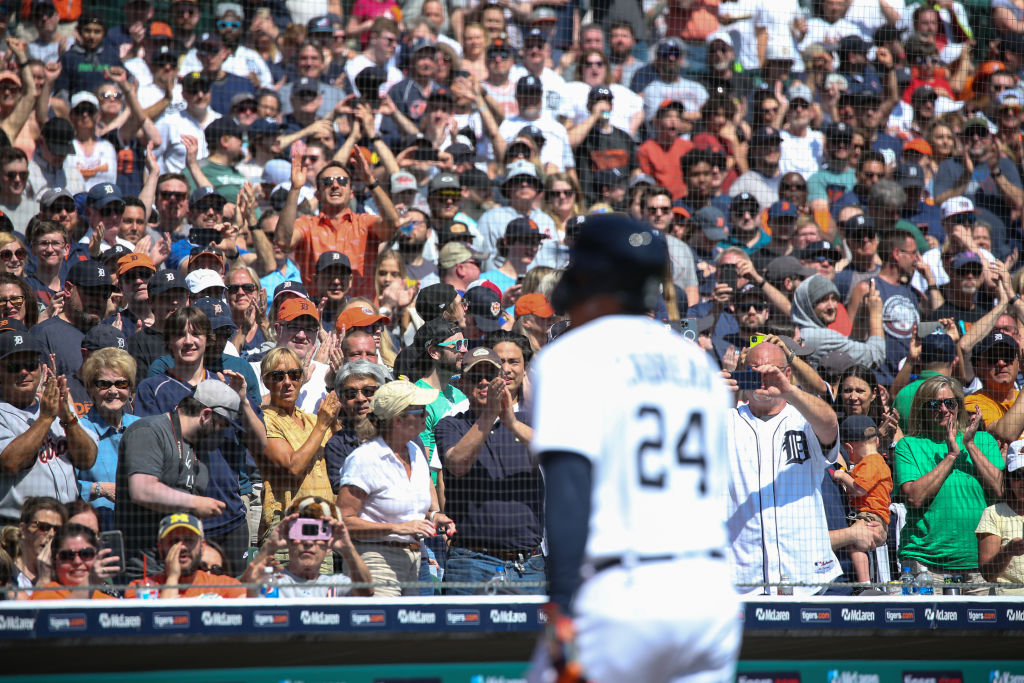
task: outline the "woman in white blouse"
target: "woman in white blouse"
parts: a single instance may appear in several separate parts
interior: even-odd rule
[[[387,383],[375,392],[371,406],[370,423],[376,428],[376,437],[353,451],[346,460],[342,470],[338,500],[343,519],[375,583],[375,596],[391,597],[416,594],[418,590],[405,587],[408,583],[418,581],[422,539],[435,536],[439,532],[449,535],[456,533],[452,519],[440,512],[436,492],[430,477],[427,458],[417,437],[425,428],[425,407],[437,398],[439,391],[420,387],[404,380]]]
[[[104,183],[117,184],[117,158],[115,149],[110,142],[97,136],[97,125],[99,118],[99,101],[92,92],[82,91],[72,95],[71,102],[70,119],[75,132],[73,143],[75,152],[71,159],[84,178],[86,191],[98,184]]]

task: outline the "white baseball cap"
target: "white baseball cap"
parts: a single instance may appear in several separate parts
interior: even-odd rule
[[[706,44],[709,45],[716,40],[725,43],[731,47],[735,47],[731,36],[727,31],[721,30],[717,30],[706,37]]]
[[[1006,470],[1008,474],[1024,468],[1024,440],[1018,440],[1009,444],[1006,456]]]
[[[71,109],[73,109],[81,103],[86,102],[91,104],[98,108],[99,104],[98,100],[93,93],[86,91],[81,91],[74,94],[71,99]]]
[[[188,274],[185,279],[190,292],[194,294],[198,293],[210,287],[225,287],[224,281],[220,274],[211,269],[198,269]]]
[[[975,206],[971,200],[963,196],[956,196],[944,201],[941,205],[942,218],[946,218],[955,215],[965,213],[971,213],[975,211]]]

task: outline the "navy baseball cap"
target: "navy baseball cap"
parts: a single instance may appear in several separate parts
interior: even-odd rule
[[[105,348],[115,348],[124,349],[126,345],[126,337],[123,332],[112,325],[108,324],[97,324],[86,333],[81,342],[81,348],[86,350],[93,351]]]
[[[841,443],[851,443],[861,441],[878,436],[878,430],[874,420],[866,415],[851,415],[843,420],[839,430]]]
[[[730,199],[729,208],[730,212],[736,212],[745,207],[749,207],[755,215],[760,211],[760,204],[756,197],[747,192],[742,192]]]
[[[938,332],[925,336],[921,341],[921,355],[920,359],[923,364],[940,363],[948,363],[952,362],[956,355],[956,345],[952,338],[947,334],[942,332]]]
[[[795,204],[787,200],[781,200],[772,204],[769,210],[768,218],[769,222],[774,221],[780,218],[787,217],[795,219],[798,217],[798,210]]]
[[[415,40],[412,44],[409,50],[409,54],[414,54],[422,50],[428,49],[432,51],[436,51],[437,45],[427,38],[422,37]]]
[[[825,127],[824,132],[824,137],[827,142],[839,142],[843,141],[848,142],[852,140],[853,134],[853,128],[846,123],[841,122],[834,122]]]
[[[501,328],[501,301],[499,295],[489,287],[483,286],[475,286],[466,291],[464,299],[468,307],[468,313],[473,316],[474,321],[481,331],[489,334]]]
[[[124,203],[123,197],[120,190],[116,185],[109,183],[101,183],[94,186],[88,191],[87,198],[87,206],[93,208],[100,209],[114,202]]]
[[[536,76],[528,75],[520,78],[516,83],[515,94],[517,96],[541,94],[543,91],[543,86],[540,80]]]
[[[840,224],[843,234],[848,237],[858,233],[877,233],[876,228],[871,218],[865,214],[858,214],[849,218]]]
[[[896,175],[896,179],[900,186],[906,188],[925,188],[925,182],[924,174],[920,166],[914,163],[904,162],[899,165]]]
[[[116,270],[116,262],[122,257],[134,253],[122,244],[118,243],[103,252],[99,256],[99,260],[106,266],[112,270]]]
[[[534,42],[541,41],[539,42],[547,43],[547,32],[538,28],[533,28],[528,31],[524,37],[524,45]]]
[[[756,148],[775,145],[780,145],[782,140],[780,132],[776,129],[770,126],[764,126],[753,129],[751,136],[751,145]]]
[[[951,269],[959,269],[971,264],[977,264],[978,266],[982,266],[982,261],[980,256],[974,252],[966,251],[968,252],[960,252],[953,257],[951,264]]]
[[[992,355],[998,348],[1005,348],[1010,349],[1015,356],[1019,351],[1019,346],[1015,340],[1007,334],[1000,332],[991,332],[979,342],[972,351],[971,356],[972,360]]]
[[[443,283],[436,283],[420,290],[416,298],[415,307],[416,312],[427,322],[440,316],[443,312],[455,299],[457,292],[452,285]]]
[[[28,333],[28,329],[21,320],[15,318],[3,317],[0,320],[0,334],[11,332]]]
[[[34,337],[26,333],[9,333],[7,334],[0,334],[0,360],[17,353],[28,352],[38,354],[42,353],[42,349]]]
[[[222,196],[212,187],[202,186],[194,190],[189,197],[189,208],[192,208],[205,199],[212,197],[218,200],[222,206],[227,203],[227,200]]]
[[[273,294],[272,300],[276,300],[281,295],[291,293],[308,300],[309,298],[308,292],[304,285],[300,282],[292,281],[284,281],[275,287]]]
[[[210,321],[212,330],[216,331],[223,328],[230,328],[233,333],[237,328],[231,317],[228,307],[223,301],[212,297],[203,297],[191,305],[202,311]]]
[[[79,287],[88,288],[97,288],[102,287],[109,288],[112,292],[114,288],[110,276],[110,271],[104,266],[95,260],[77,261],[71,268],[67,276],[66,280]]]
[[[532,241],[538,244],[546,238],[540,231],[536,223],[532,220],[523,216],[517,216],[508,223],[504,235],[504,239],[507,244],[511,242],[523,242]]]
[[[801,260],[816,260],[822,257],[826,258],[834,263],[841,259],[842,255],[840,250],[828,241],[815,241],[808,244],[797,253],[797,258]]]
[[[588,107],[592,105],[596,102],[602,100],[613,102],[615,98],[608,85],[599,85],[591,88],[591,89],[588,95],[587,103]]]
[[[335,251],[329,251],[323,253],[318,259],[316,265],[316,274],[328,268],[335,266],[341,266],[351,271],[351,264],[349,259],[345,254]]]
[[[606,186],[612,188],[625,185],[628,179],[626,175],[619,168],[597,170],[594,174],[593,187],[599,189]]]
[[[305,93],[315,94],[319,92],[319,88],[316,80],[308,77],[300,77],[295,82],[292,91],[293,96]]]
[[[177,270],[159,270],[151,276],[148,282],[147,287],[148,293],[150,297],[157,296],[171,290],[176,289],[184,290],[187,294],[189,290],[184,277]]]

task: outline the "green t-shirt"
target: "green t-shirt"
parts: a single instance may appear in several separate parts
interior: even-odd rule
[[[419,435],[426,449],[428,460],[430,460],[436,445],[434,431],[438,422],[445,417],[453,406],[468,399],[463,392],[449,383],[441,391],[436,400],[426,407],[425,430]],[[426,380],[421,379],[414,383],[421,388],[433,388]],[[431,475],[436,485],[436,473],[432,470]]]
[[[909,425],[909,417],[913,399],[919,386],[927,379],[942,374],[935,371],[922,371],[916,380],[912,381],[900,390],[893,402],[893,407],[899,412],[899,427],[905,434],[908,429]]]
[[[962,451],[952,469],[926,508],[917,508],[907,505],[907,521],[902,533],[899,554],[901,558],[912,559],[941,569],[978,570],[978,547],[975,531],[984,509],[997,501],[987,501],[973,461],[964,448],[961,435],[956,439]],[[905,483],[917,480],[935,468],[948,452],[945,442],[924,437],[908,436],[898,442],[895,449],[894,489],[898,491]],[[977,432],[974,442],[982,454],[998,469],[1004,469],[1004,461],[995,438],[986,432]]]
[[[201,169],[216,191],[230,203],[235,203],[246,179],[238,170],[231,166],[217,164],[205,160],[200,162]],[[195,184],[189,173],[190,189],[194,189]]]

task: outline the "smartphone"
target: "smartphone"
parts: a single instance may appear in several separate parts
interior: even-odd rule
[[[923,339],[929,335],[945,331],[941,323],[936,321],[934,322],[919,322],[917,329],[917,335],[919,339]]]
[[[735,291],[737,288],[738,275],[737,269],[735,264],[723,264],[718,267],[718,275],[717,279],[720,284],[726,284]]]
[[[458,78],[469,78],[471,74],[470,73],[469,71],[465,70],[459,70],[455,72],[455,77]]]
[[[750,336],[749,348],[753,348],[765,340],[766,335],[760,334]]]
[[[432,147],[417,147],[413,154],[413,159],[417,161],[432,161],[437,162],[439,158],[437,150]]]
[[[205,228],[200,228],[194,227],[190,230],[189,237],[189,241],[197,245],[205,246],[210,244],[219,242],[221,238],[220,233],[216,230]]]
[[[113,530],[100,533],[98,538],[101,550],[108,547],[111,551],[110,555],[115,556],[119,558],[118,569],[119,573],[125,572],[125,549],[122,531],[118,530]]]
[[[520,286],[522,285],[525,279],[526,275],[525,273],[522,273],[517,276],[516,280],[516,284]]]
[[[731,373],[730,377],[737,382],[739,391],[748,391],[762,388],[762,378],[761,374],[755,370],[744,370]]]
[[[332,533],[329,521],[324,519],[304,518],[301,517],[292,522],[288,534],[289,539],[294,540],[328,540],[332,538]]]
[[[695,342],[697,341],[698,333],[697,318],[689,317],[691,318],[684,318],[680,320],[680,326],[679,330],[682,337],[691,341]]]

